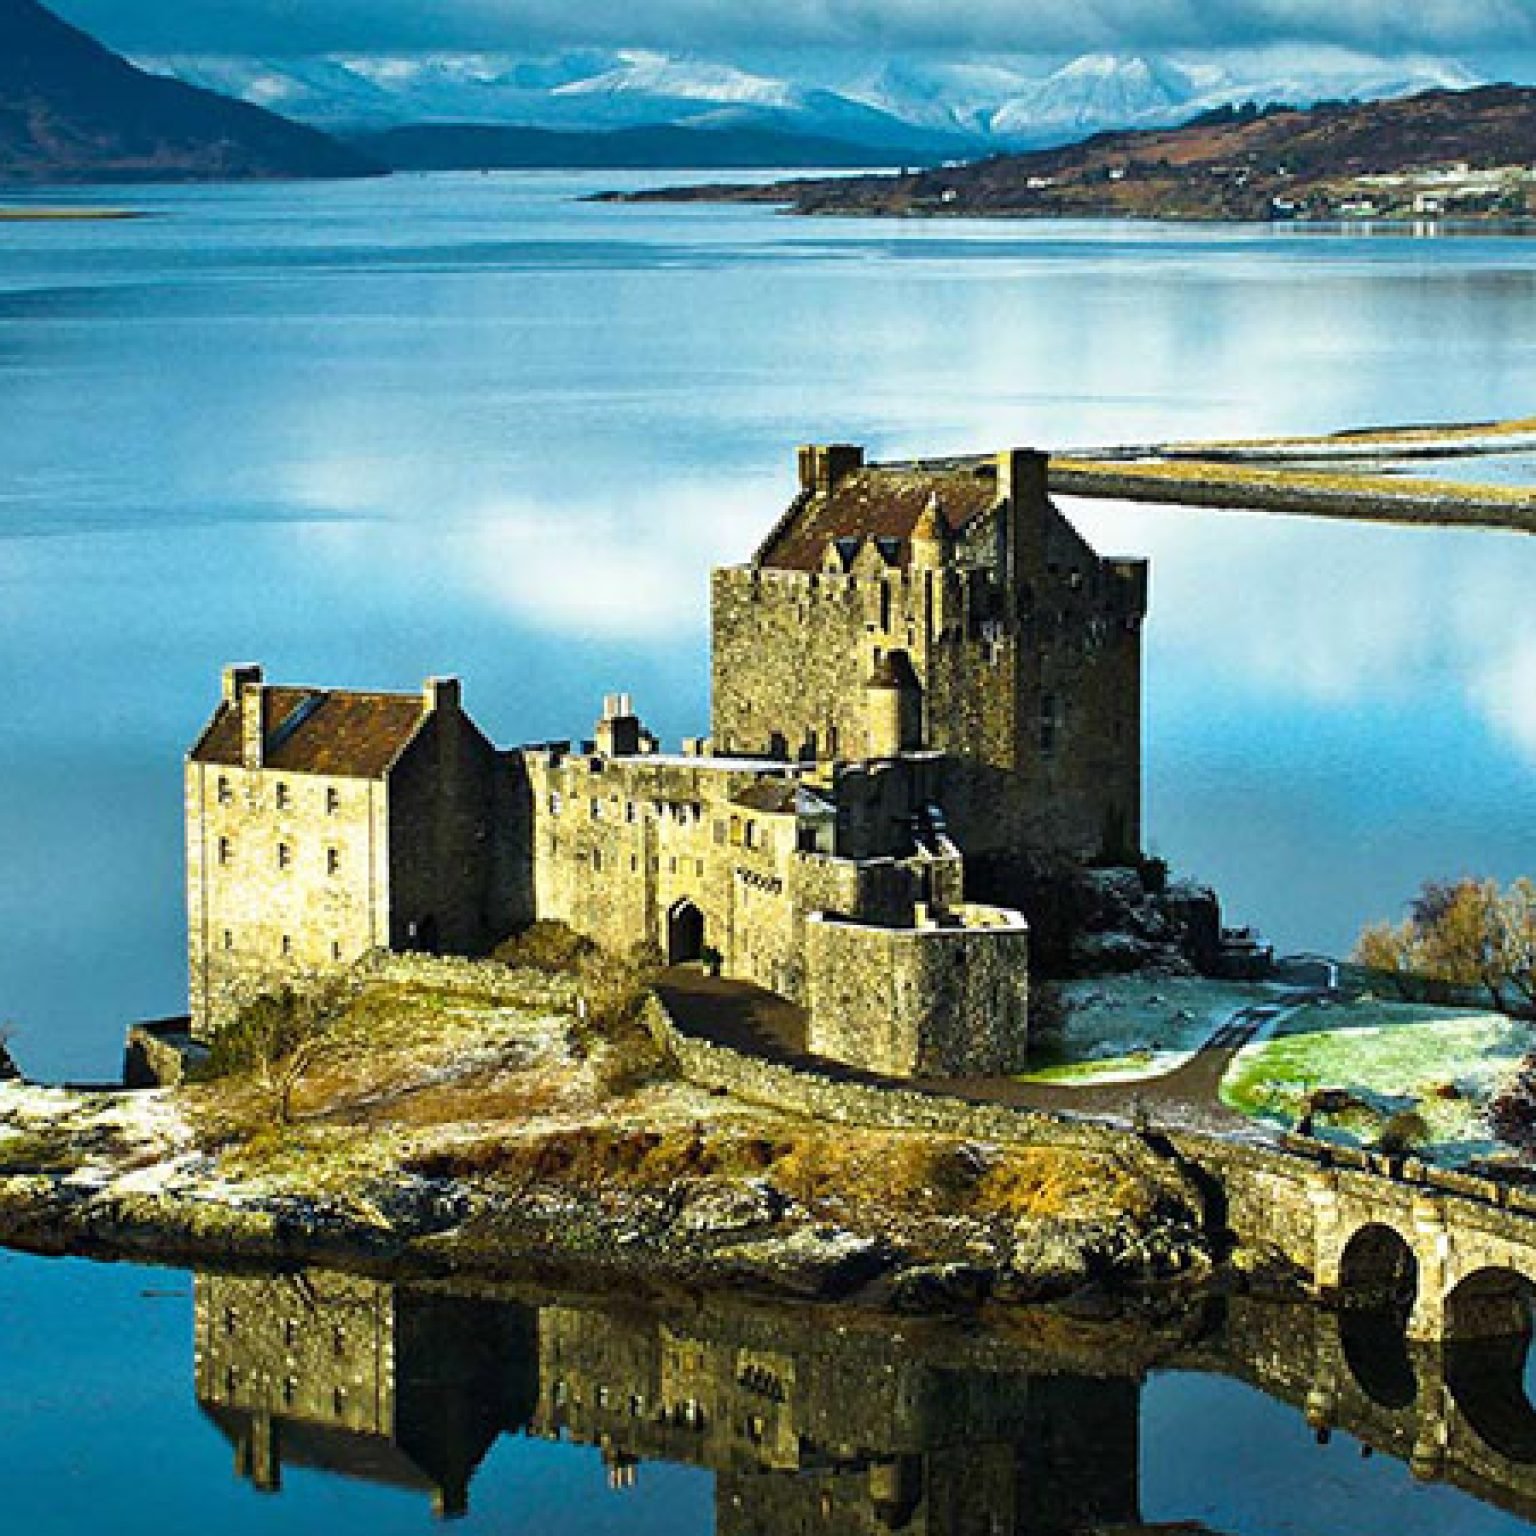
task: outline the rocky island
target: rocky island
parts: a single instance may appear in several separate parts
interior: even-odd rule
[[[407,695],[269,684],[258,666],[234,666],[186,764],[190,1014],[131,1031],[126,1093],[0,1086],[0,1239],[31,1249],[208,1261],[332,1263],[397,1279],[577,1269],[633,1282],[720,1285],[926,1312],[1055,1299],[1093,1310],[1183,1302],[1213,1286],[1377,1303],[1418,1339],[1483,1327],[1536,1282],[1536,1193],[1518,1167],[1437,1157],[1429,1101],[1473,1099],[1473,1078],[1424,1083],[1419,1117],[1389,1095],[1317,1092],[1275,1119],[1279,1074],[1321,1014],[1383,1006],[1326,960],[1277,969],[1261,942],[1224,926],[1215,898],[1142,854],[1140,696],[1146,564],[1095,552],[1051,499],[1047,456],[1026,450],[949,463],[872,464],[857,446],[803,447],[796,494],[749,561],[714,574],[712,731],[667,754],[623,694],[609,696],[591,738],[499,749],[476,727],[452,678]],[[1468,1050],[1521,1063],[1524,1026],[1463,1010],[1454,1021]],[[1106,1038],[1124,1053],[1155,1012],[1169,1016],[1142,1068],[1082,1045],[1116,1011]],[[1442,1019],[1409,1009],[1393,1028],[1442,1030]],[[1067,1035],[1067,1081],[1040,1067]]]

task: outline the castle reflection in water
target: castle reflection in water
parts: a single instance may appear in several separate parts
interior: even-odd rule
[[[614,1489],[629,1487],[646,1460],[706,1467],[714,1474],[718,1533],[850,1536],[903,1531],[918,1536],[1051,1536],[1138,1521],[1141,1391],[1151,1369],[1185,1368],[1238,1377],[1301,1409],[1321,1440],[1335,1429],[1528,1519],[1536,1516],[1536,1417],[1520,1385],[1529,1336],[1430,1350],[1410,1347],[1384,1317],[1233,1299],[1213,1304],[1172,1331],[1053,1323],[1008,1335],[808,1308],[767,1308],[716,1298],[670,1303],[478,1300],[317,1270],[285,1275],[199,1275],[195,1285],[197,1401],[234,1448],[236,1470],[262,1490],[279,1491],[285,1467],[304,1467],[420,1492],[445,1517],[467,1512],[473,1475],[500,1435],[521,1434],[600,1447]]]

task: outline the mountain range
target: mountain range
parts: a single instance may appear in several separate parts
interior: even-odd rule
[[[515,125],[570,133],[665,127],[781,133],[878,149],[882,163],[906,153],[965,155],[1064,143],[1103,130],[1174,125],[1213,108],[1248,100],[1308,105],[1327,98],[1391,98],[1434,88],[1463,89],[1480,80],[1457,63],[1423,57],[1390,62],[1338,53],[1244,70],[1175,58],[1097,54],[1069,60],[1045,75],[1004,61],[873,62],[852,77],[817,84],[716,61],[637,50],[581,51],[534,61],[493,55],[347,56],[283,59],[161,57],[142,61],[148,66],[336,132],[352,133],[426,124]]]
[[[293,123],[245,102],[226,99],[189,84],[143,72],[31,0],[0,0],[0,181],[14,183],[90,181],[345,177],[377,174],[383,168],[314,128]]]

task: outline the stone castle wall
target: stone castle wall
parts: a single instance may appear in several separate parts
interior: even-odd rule
[[[504,779],[496,753],[460,712],[436,714],[386,778],[358,778],[190,761],[185,774],[191,1019],[193,1034],[204,1040],[254,996],[338,970],[378,947],[443,949],[470,954],[485,951],[509,932],[516,918],[504,873],[508,863]]]
[[[390,942],[389,788],[384,782],[281,773],[193,762],[186,769],[190,1001],[193,1033],[205,1039],[252,996],[349,964],[373,948]]]
[[[857,1062],[876,1072],[935,1077],[986,1075],[1021,1070],[1026,1061],[1028,1030],[1028,931],[1018,916],[968,906],[956,914],[965,927],[902,929],[869,926],[815,915],[808,923],[806,952],[811,1052],[842,1061]]]
[[[796,917],[791,897],[796,849],[796,816],[747,807],[732,797],[746,785],[779,783],[771,772],[755,777],[699,759],[615,758],[534,749],[522,754],[532,808],[534,907],[541,918],[561,921],[600,944],[620,951],[648,943],[671,961],[699,958],[681,924],[689,907],[702,917],[702,945],[720,952],[727,972],[793,997],[800,989]]]
[[[879,656],[905,652],[920,686],[921,746],[947,758],[946,808],[963,847],[984,869],[1042,853],[1078,858],[1136,855],[1141,845],[1141,621],[1146,605],[1146,564],[1098,557],[1054,506],[1025,465],[1012,496],[969,528],[941,564],[885,569],[856,561],[852,570],[804,571],[752,566],[716,571],[713,581],[713,732],[717,750],[853,761],[889,754],[876,724],[886,703],[866,687]]]

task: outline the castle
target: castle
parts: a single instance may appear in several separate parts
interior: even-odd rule
[[[666,754],[621,693],[608,697],[592,738],[497,750],[465,713],[457,682],[432,679],[420,696],[269,686],[257,667],[228,668],[221,703],[187,760],[189,955],[193,1033],[206,1041],[254,992],[351,963],[373,947],[478,954],[532,921],[556,920],[612,949],[654,944],[673,965],[697,961],[781,995],[804,1010],[812,1053],[891,1075],[950,1076],[1000,1072],[1020,1066],[1027,1037],[1029,932],[1014,895],[1040,861],[1134,858],[1140,847],[1141,628],[1147,601],[1146,562],[1098,557],[1049,499],[1046,456],[1026,451],[942,464],[872,465],[855,446],[802,448],[798,494],[748,563],[714,573],[711,735]]]

